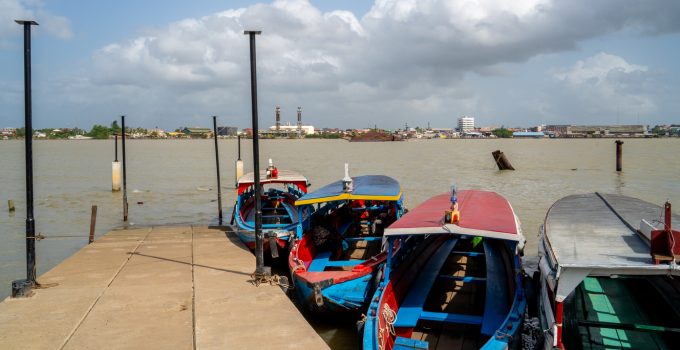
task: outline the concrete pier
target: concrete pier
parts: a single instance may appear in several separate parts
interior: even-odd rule
[[[183,227],[157,227],[111,231],[37,279],[44,288],[36,290],[30,298],[7,299],[0,304],[0,348],[59,349],[262,349],[323,349],[328,348],[278,286],[253,286],[249,281],[255,266],[255,258],[232,232],[205,227],[187,226]]]

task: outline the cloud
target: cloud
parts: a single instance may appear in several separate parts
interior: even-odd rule
[[[508,73],[503,64],[525,62],[540,55],[573,50],[585,40],[625,30],[636,35],[655,35],[678,32],[680,28],[680,2],[656,0],[643,1],[629,0],[574,1],[534,0],[503,1],[499,0],[456,1],[432,0],[376,0],[370,11],[361,17],[346,11],[322,12],[306,0],[279,0],[271,3],[227,10],[198,18],[190,18],[147,30],[137,37],[107,45],[93,54],[91,68],[65,91],[81,90],[95,106],[112,95],[119,99],[118,109],[125,113],[136,113],[153,125],[178,125],[188,115],[220,113],[232,117],[233,123],[241,123],[249,113],[248,39],[243,34],[243,29],[261,29],[264,33],[257,38],[258,72],[261,110],[266,117],[275,105],[283,105],[285,114],[293,115],[295,106],[302,105],[317,125],[350,126],[370,120],[386,126],[402,126],[404,121],[425,118],[447,125],[454,123],[456,116],[490,109],[482,105],[484,92],[471,89],[464,81],[471,71],[485,78]],[[597,82],[595,88],[601,96],[643,96],[632,92],[639,81],[650,78],[642,66],[628,64],[620,57],[603,54],[582,62],[580,66],[563,72],[559,81],[569,86]]]
[[[13,21],[18,20],[34,20],[47,30],[49,34],[62,39],[70,39],[72,35],[71,25],[69,20],[62,16],[55,15],[46,10],[43,2],[36,0],[31,1],[21,0],[0,0],[0,48],[4,37],[20,35],[22,29]]]
[[[600,52],[584,60],[578,61],[573,67],[556,72],[554,76],[562,85],[573,99],[569,102],[583,109],[582,115],[589,115],[594,117],[598,115],[612,115],[631,110],[644,113],[651,113],[659,109],[653,96],[661,91],[654,84],[654,73],[646,66],[629,63],[624,58],[611,54]]]

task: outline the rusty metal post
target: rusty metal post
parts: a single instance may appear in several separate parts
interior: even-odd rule
[[[622,146],[624,142],[620,140],[615,140],[616,146],[616,171],[621,173],[622,169]]]
[[[92,205],[91,212],[91,217],[90,228],[88,244],[89,244],[93,243],[94,239],[96,222],[97,210],[97,205]]]

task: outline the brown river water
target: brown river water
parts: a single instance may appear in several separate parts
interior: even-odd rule
[[[624,139],[623,173],[615,172],[615,145],[613,139],[490,140],[420,140],[380,143],[352,143],[342,140],[263,140],[260,145],[262,167],[270,157],[279,168],[296,170],[308,176],[312,190],[343,177],[344,162],[350,163],[350,175],[381,174],[392,176],[401,183],[405,196],[405,205],[412,208],[433,195],[448,191],[454,181],[460,189],[482,189],[496,191],[508,199],[520,218],[527,241],[526,255],[535,254],[538,229],[550,205],[565,195],[597,191],[634,196],[660,205],[668,199],[680,209],[680,139]],[[96,236],[122,225],[122,192],[111,193],[111,162],[115,156],[113,140],[34,141],[34,177],[36,230],[49,238],[37,243],[38,273],[43,273],[86,245],[92,204],[98,206]],[[217,222],[216,179],[213,140],[128,140],[127,145],[127,176],[130,226],[189,223],[206,224]],[[11,279],[25,278],[25,190],[23,141],[0,141],[0,298],[9,295]],[[237,157],[236,140],[219,140],[224,218],[229,219],[235,198],[234,183],[234,164]],[[356,348],[359,344],[351,321],[326,322],[314,319],[314,326],[333,348]],[[503,150],[517,171],[498,171],[491,155],[495,149]],[[242,155],[247,171],[252,168],[252,143],[245,139],[242,143]],[[11,198],[16,204],[16,213],[9,213],[6,204]]]

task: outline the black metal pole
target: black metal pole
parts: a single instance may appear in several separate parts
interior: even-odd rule
[[[23,26],[24,30],[24,84],[25,106],[25,153],[26,187],[26,203],[27,207],[26,230],[26,248],[27,278],[24,280],[17,280],[12,282],[12,297],[28,296],[31,290],[37,285],[36,278],[35,234],[35,226],[33,202],[33,182],[32,141],[33,134],[32,123],[32,105],[31,82],[31,25],[38,25],[35,21],[16,20],[15,22]]]
[[[255,193],[255,228],[256,250],[256,269],[255,274],[261,276],[266,274],[264,265],[263,254],[262,212],[261,209],[261,190],[259,164],[259,152],[258,117],[257,94],[256,61],[256,55],[255,36],[261,34],[261,31],[244,31],[244,34],[249,35],[250,43],[250,60],[251,82],[252,121],[253,143],[253,161]]]
[[[114,134],[115,144],[114,142],[115,156],[114,162],[118,162],[118,135],[116,134]]]
[[[124,222],[128,222],[128,205],[126,187],[126,149],[125,144],[126,137],[125,116],[121,116],[122,130],[122,136],[121,141],[123,162],[122,160],[123,178],[123,214]]]
[[[215,155],[216,159],[217,181],[218,210],[219,224],[221,226],[223,221],[222,204],[220,177],[219,151],[218,150],[217,129],[216,116],[213,116],[214,135]]]
[[[238,145],[238,160],[241,160],[241,135],[237,135]]]

